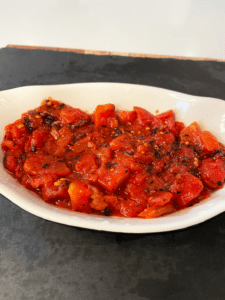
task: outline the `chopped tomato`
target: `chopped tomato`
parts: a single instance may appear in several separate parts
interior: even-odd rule
[[[154,118],[153,114],[152,114],[146,110],[142,108],[138,107],[136,107],[135,105],[134,110],[137,114],[137,119],[136,119],[138,124],[145,126],[150,126],[152,123],[154,119]]]
[[[133,218],[138,216],[140,213],[145,207],[143,205],[139,204],[136,201],[129,199],[126,200],[124,199],[120,201],[120,213],[124,216],[129,218]]]
[[[108,118],[115,118],[116,115],[115,110],[115,106],[112,104],[106,104],[104,105],[98,105],[95,111],[94,115],[94,119],[95,125],[96,127],[107,126],[108,124]]]
[[[54,176],[47,174],[40,174],[42,175],[34,176],[31,178],[30,179],[30,185],[34,188],[39,188],[39,187],[49,183],[52,183],[53,184],[56,179],[56,176],[54,179]]]
[[[204,148],[208,151],[211,152],[213,152],[219,149],[220,148],[219,143],[217,139],[211,132],[207,131],[203,131],[200,137],[202,143]]]
[[[167,192],[160,192],[156,193],[152,195],[148,198],[148,202],[149,206],[162,206],[169,202],[171,199],[173,195],[171,193]]]
[[[202,143],[200,138],[202,133],[201,129],[197,122],[193,122],[188,126],[181,130],[180,135],[181,142],[186,144],[186,145],[190,144],[196,147],[201,147]]]
[[[121,121],[121,122],[126,124],[133,123],[135,121],[136,117],[136,112],[134,111],[123,111],[121,110],[117,113],[119,114],[119,118]]]
[[[75,170],[80,173],[81,173],[85,176],[86,174],[93,173],[96,171],[97,171],[98,167],[96,159],[94,155],[92,154],[87,154],[87,155],[82,157],[82,158],[78,160],[75,166]]]
[[[5,162],[5,166],[8,171],[12,172],[16,170],[17,164],[17,158],[11,155],[7,156],[6,157]]]
[[[68,147],[68,146],[73,138],[73,134],[72,133],[69,129],[68,127],[62,127],[58,132],[58,137],[54,139],[56,139],[56,147],[54,153],[55,156],[62,156],[66,151]]]
[[[59,119],[62,124],[63,125],[67,125],[72,123],[75,127],[80,127],[86,125],[89,120],[89,119],[88,115],[79,109],[70,107],[71,106],[64,106],[60,112],[59,115]]]
[[[84,212],[88,212],[90,208],[89,204],[89,200],[92,194],[92,192],[88,187],[87,185],[79,181],[73,181],[70,185],[68,191],[71,201],[71,205],[74,210]]]
[[[14,150],[18,149],[18,147],[14,141],[8,140],[4,140],[1,145],[2,149],[5,150],[8,148]]]
[[[53,184],[49,181],[50,182],[46,182],[42,187],[42,196],[46,202],[52,199],[57,199],[57,201],[56,202],[61,199],[67,199],[69,198],[68,189],[68,185],[62,182],[59,184],[55,185]]]
[[[176,131],[179,136],[181,131],[181,130],[185,128],[185,126],[183,122],[180,122],[176,121],[175,124]]]
[[[129,170],[128,169],[124,167],[118,166],[119,167],[109,169],[103,168],[99,169],[98,176],[98,183],[109,192],[114,192],[129,178],[130,174]]]
[[[24,169],[27,174],[34,175],[49,174],[61,176],[65,176],[71,173],[70,169],[69,169],[63,161],[61,161],[57,158],[50,155],[45,155],[39,154],[41,155],[35,155],[28,157],[24,164]]]
[[[167,112],[162,113],[155,116],[155,118],[161,120],[167,127],[169,131],[175,135],[177,135],[178,131],[177,133],[176,125],[174,117],[174,112],[172,110],[168,110]]]
[[[44,147],[48,137],[49,132],[47,131],[39,130],[35,130],[30,137],[25,147],[26,151],[36,151],[36,150]]]
[[[171,213],[175,210],[174,206],[172,204],[168,204],[164,206],[154,207],[149,207],[142,211],[138,216],[143,218],[150,219],[152,218],[156,218],[163,215]]]
[[[80,153],[84,151],[86,148],[87,150],[88,144],[89,140],[90,142],[90,137],[86,137],[77,142],[72,145],[69,145],[69,148],[76,153]]]
[[[134,151],[133,142],[134,144],[133,138],[126,134],[122,134],[118,136],[111,141],[110,144],[111,149],[115,151],[117,150],[124,151],[130,151],[130,153],[133,153]]]
[[[217,157],[209,158],[204,159],[199,169],[201,176],[202,181],[208,186],[212,188],[222,188],[224,182],[225,176],[225,163],[222,157],[218,156]]]
[[[177,203],[181,206],[185,205],[194,199],[200,194],[203,189],[203,184],[200,179],[199,179],[195,176],[189,173],[181,173],[176,176],[174,184],[170,187],[170,190],[177,199]]]
[[[1,145],[4,155],[4,167],[25,187],[35,192],[45,201],[56,206],[85,213],[109,216],[116,216],[132,218],[156,218],[195,204],[203,199],[208,198],[211,192],[224,186],[225,176],[225,148],[211,132],[202,130],[196,121],[186,127],[182,122],[175,121],[174,110],[169,110],[155,116],[145,109],[135,106],[133,111],[116,110],[113,104],[98,105],[92,115],[58,101],[48,98],[38,107],[25,113],[13,123],[6,126],[4,138]]]

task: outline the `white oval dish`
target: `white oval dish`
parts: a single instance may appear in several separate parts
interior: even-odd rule
[[[0,92],[0,141],[2,141],[4,133],[4,126],[20,118],[21,114],[40,105],[41,101],[50,96],[55,99],[62,101],[74,107],[80,108],[88,112],[92,112],[98,104],[111,103],[115,104],[118,109],[130,110],[135,106],[139,106],[145,108],[154,114],[156,110],[163,112],[169,109],[173,109],[176,116],[176,120],[182,121],[187,125],[194,121],[198,122],[202,129],[210,130],[221,142],[225,143],[225,102],[221,100],[210,98],[193,96],[159,88],[138,85],[114,83],[82,83],[80,84],[54,85],[48,86],[32,86],[17,88]],[[0,153],[0,190],[1,194],[23,209],[35,215],[51,221],[63,224],[96,230],[129,233],[147,233],[171,231],[184,228],[198,224],[219,214],[225,211],[225,188],[217,191],[209,198],[194,206],[172,214],[156,219],[125,218],[101,216],[89,215],[58,208],[44,202],[34,193],[24,188],[14,179],[7,173],[2,164],[3,156],[2,150]]]

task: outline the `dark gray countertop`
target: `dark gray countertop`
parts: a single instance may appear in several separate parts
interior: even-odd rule
[[[219,300],[225,298],[225,213],[199,225],[183,230],[168,233],[135,235],[101,232],[71,227],[50,222],[27,213],[0,195],[0,299],[13,300],[71,299],[86,300],[123,299],[134,300],[154,299],[183,300],[190,299]],[[112,56],[102,56],[44,50],[31,50],[4,48],[0,50],[0,91],[20,86],[88,82],[121,82],[157,86],[190,94],[220,98],[225,100],[225,62],[179,60],[173,59],[137,58]]]

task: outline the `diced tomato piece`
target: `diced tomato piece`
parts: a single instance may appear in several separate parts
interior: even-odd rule
[[[20,137],[20,132],[19,128],[15,125],[12,126],[12,132],[11,130],[13,139],[16,139]]]
[[[30,176],[28,174],[24,174],[21,179],[21,184],[26,187],[28,188],[32,187],[30,185]]]
[[[13,124],[9,124],[5,126],[4,130],[6,131],[4,132],[10,132],[11,133],[13,125],[14,127],[14,122]],[[11,135],[12,137],[12,134]]]
[[[155,130],[159,131],[163,131],[165,128],[165,124],[161,121],[163,120],[158,119],[154,117],[154,118],[151,125],[151,132],[154,132]]]
[[[73,123],[74,126],[77,127],[81,127],[87,124],[89,120],[89,116],[84,112],[77,108],[73,108],[69,106],[66,106],[62,108],[59,114],[59,119],[62,124],[63,125],[67,125]]]
[[[136,120],[138,124],[145,126],[150,126],[152,123],[154,119],[154,115],[149,112],[146,110],[142,108],[138,107],[137,108],[135,105],[134,110],[137,114],[137,118]]]
[[[220,148],[219,143],[217,139],[211,132],[207,131],[203,131],[200,137],[200,138],[202,142],[203,146],[205,149],[206,150],[210,152],[213,152],[219,149]]]
[[[18,163],[17,162],[17,158],[15,156],[9,155],[7,156],[6,157],[5,162],[5,166],[8,171],[13,172],[15,171]]]
[[[176,129],[176,125],[175,122],[174,117],[171,117],[165,120],[165,124],[166,124],[168,129],[172,134],[176,135],[178,134]]]
[[[5,133],[4,140],[12,140],[12,133],[10,131],[6,131]]]
[[[190,143],[191,144],[194,146],[201,147],[202,145],[201,139],[200,137],[202,133],[201,129],[197,122],[193,122],[188,126],[181,130],[180,135],[181,142],[185,143],[186,144]]]
[[[145,191],[144,188],[144,186],[136,186],[136,185],[132,183],[128,183],[130,184],[127,184],[125,190],[126,192],[132,200],[135,200],[138,204],[147,205],[147,201],[148,195]]]
[[[153,194],[164,188],[164,182],[158,176],[154,175],[149,175],[143,183],[141,186],[136,183],[137,179],[136,181],[138,175],[137,175],[133,178],[132,178],[126,186],[125,191],[129,196],[132,199],[136,201],[140,204],[146,205],[147,204],[147,200],[151,194]]]
[[[79,181],[73,181],[70,185],[68,191],[71,201],[71,205],[74,210],[82,212],[88,212],[90,208],[89,204],[89,200],[92,194],[92,192],[85,183],[83,183]]]
[[[69,143],[70,143],[73,137],[73,135],[69,128],[67,127],[62,127],[58,132],[58,136],[59,136],[56,141],[56,148],[54,152],[55,157],[56,156],[60,156],[64,154],[65,153]]]
[[[126,124],[131,123],[131,124],[134,123],[134,122],[136,118],[136,116],[137,116],[135,111],[125,111],[119,110],[118,113],[119,114],[119,118],[121,122]]]
[[[23,149],[19,148],[15,148],[17,149],[8,149],[6,153],[6,156],[11,155],[18,159],[19,159],[19,158],[23,153]]]
[[[108,207],[108,203],[105,200],[103,196],[97,195],[99,196],[96,196],[91,200],[90,205],[91,208],[97,211],[103,211]]]
[[[135,152],[134,157],[133,155],[133,160],[137,162],[145,163],[149,163],[153,162],[155,158],[153,153],[151,152],[146,153],[144,152],[145,153],[139,152]]]
[[[138,173],[129,181],[132,182],[134,184],[140,186],[138,185],[143,185],[148,177],[149,177],[149,174],[145,173]]]
[[[115,192],[125,181],[125,180],[129,178],[130,174],[129,169],[121,166],[118,166],[114,169],[100,168],[98,174],[99,175],[98,182],[100,185],[108,191],[111,192]]]
[[[181,152],[184,160],[185,158],[188,161],[193,160],[195,156],[195,153],[193,149],[188,147],[184,144],[182,144],[181,148]]]
[[[146,187],[150,193],[157,192],[161,189],[163,189],[165,186],[165,184],[163,180],[158,176],[154,174],[149,176],[146,182]]]
[[[117,209],[118,203],[119,203],[118,198],[114,195],[105,195],[96,188],[90,186],[90,188],[92,191],[90,206],[93,209],[97,211],[105,211],[106,215],[110,215],[110,209]]]
[[[115,110],[115,106],[112,104],[107,104],[103,105],[98,105],[96,108],[94,115],[94,122],[96,127],[107,126],[108,124],[108,118],[115,118],[116,116]]]
[[[171,110],[169,110],[165,112],[157,115],[155,117],[156,119],[160,119],[165,125],[167,125],[168,130],[175,135],[177,135],[176,124],[175,125],[174,112]]]
[[[63,199],[69,199],[68,188],[68,186],[62,182],[58,185],[55,185],[50,182],[46,182],[42,187],[42,196],[46,202],[47,201],[53,199],[58,199],[56,200]]]
[[[65,163],[61,161],[57,158],[50,155],[45,155],[39,154],[41,155],[35,155],[28,157],[28,158],[24,164],[24,171],[29,174],[32,175],[50,174],[53,175],[65,176],[71,173],[70,169],[67,167]]]
[[[162,206],[169,202],[171,199],[173,195],[171,194],[173,193],[165,192],[157,192],[159,193],[152,194],[151,197],[148,198],[148,202],[149,206]]]
[[[17,120],[14,124],[9,124],[11,125],[6,126],[5,130],[11,132],[11,135],[13,139],[18,139],[20,138],[22,134],[27,134],[28,132],[25,125],[23,124],[24,120],[22,119]]]
[[[201,173],[201,177],[204,183],[210,187],[215,188],[222,188],[225,178],[225,163],[222,158],[218,156],[219,157],[213,157],[204,159],[199,169],[200,173]]]
[[[140,213],[145,207],[143,205],[139,204],[136,201],[129,199],[126,200],[122,199],[120,201],[120,213],[124,216],[130,218],[137,217]]]
[[[41,175],[32,177],[30,180],[30,184],[33,188],[37,188],[46,184],[50,184],[49,183],[53,184],[56,179],[57,178],[53,178],[55,177],[47,174],[43,174]]]
[[[174,194],[172,195],[177,198],[177,202],[180,206],[184,206],[199,195],[203,189],[203,185],[202,181],[195,176],[189,173],[183,173],[176,175],[176,176],[174,184],[170,187],[170,191]]]
[[[88,136],[84,138],[75,143],[74,144],[73,146],[69,145],[69,148],[76,153],[80,153],[87,149],[88,145],[89,140],[90,142],[90,137]]]
[[[23,149],[24,148],[27,141],[27,136],[23,136],[19,138],[15,141],[18,146],[18,147]]]
[[[165,121],[169,118],[174,118],[174,112],[172,110],[168,110],[168,111],[158,114],[154,117],[157,119],[161,119],[160,120],[165,123]]]
[[[143,143],[145,144],[142,144],[136,147],[136,149],[137,153],[142,154],[147,154],[149,152],[150,148],[148,145],[148,143]]]
[[[117,119],[114,117],[109,117],[107,120],[107,127],[113,128],[117,128],[119,124]]]
[[[102,211],[106,209],[108,206],[107,202],[105,201],[103,192],[100,191],[96,186],[92,186],[90,185],[89,187],[92,192],[91,198],[89,203],[91,208],[94,210],[98,211]]]
[[[156,173],[160,173],[164,171],[165,164],[164,159],[163,157],[162,159],[158,159],[154,160],[153,164],[154,170]]]
[[[109,145],[114,151],[118,150],[123,151],[129,151],[134,152],[133,143],[133,138],[126,134],[121,134],[112,140]]]
[[[102,147],[99,152],[98,155],[101,161],[101,166],[104,166],[109,160],[110,162],[113,156],[113,152],[111,148],[107,147]]]
[[[147,208],[142,212],[137,216],[139,217],[145,218],[147,219],[156,218],[163,215],[171,213],[175,210],[173,204],[165,204],[167,205],[156,207],[149,207]]]
[[[162,146],[168,151],[170,151],[172,146],[173,146],[174,141],[175,143],[175,138],[173,134],[169,132],[163,133],[163,134],[159,132],[160,133],[157,133],[156,139],[157,145],[161,145]]]
[[[18,149],[18,145],[15,145],[17,144],[13,141],[9,140],[4,140],[1,145],[1,146],[3,150],[7,150],[7,148],[13,150],[14,150]]]
[[[174,174],[174,173],[169,170],[171,169],[168,169],[162,173],[161,176],[162,180],[167,183],[167,186],[170,186],[174,182],[176,174]],[[187,172],[189,171],[187,170],[186,170]]]
[[[35,130],[30,137],[27,143],[25,150],[28,151],[33,151],[32,149],[39,149],[44,147],[48,136],[49,135],[48,131],[39,130]],[[34,147],[36,148],[33,148]]]
[[[44,150],[45,151],[49,154],[55,154],[56,148],[56,139],[50,134],[48,137],[48,138],[45,145]]]
[[[181,131],[182,130],[186,127],[185,126],[183,122],[180,122],[176,121],[175,124],[176,131],[179,136]]]
[[[119,152],[116,154],[117,156],[116,160],[118,164],[119,165],[123,166],[127,168],[132,172],[139,171],[139,172],[143,170],[143,167],[141,163],[137,162],[134,161],[133,156],[128,155],[120,152]]]
[[[107,203],[109,208],[112,208],[117,209],[119,203],[118,198],[114,195],[113,195],[107,194],[109,195],[105,195],[104,198],[105,202]]]
[[[164,172],[162,173],[161,177],[168,185],[172,185],[175,179],[176,175],[176,174],[181,173],[186,173],[190,171],[190,167],[186,165],[180,165],[175,161],[173,162],[172,162],[168,169]],[[193,161],[194,163],[194,160]]]
[[[179,161],[174,159],[174,163],[171,164],[171,172],[175,173],[179,173],[187,171],[188,172],[192,169],[196,169],[199,165],[199,159],[197,155],[194,151],[192,147],[188,147],[184,144],[182,144],[181,147],[181,151],[177,154]]]
[[[75,170],[78,172],[83,173],[81,174],[87,175],[87,174],[95,172],[98,168],[97,162],[95,156],[92,154],[88,154],[82,157],[82,158],[78,160],[75,166]]]

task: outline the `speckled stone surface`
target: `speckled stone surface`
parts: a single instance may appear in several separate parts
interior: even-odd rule
[[[191,299],[218,300],[225,298],[225,213],[200,225],[187,229],[168,233],[135,235],[100,232],[70,227],[50,222],[27,213],[0,195],[0,300],[42,300],[46,299],[67,300],[95,300],[116,299],[139,300],[150,299],[187,300]],[[41,50],[29,50],[2,48],[0,52],[0,90],[29,85],[89,82],[121,82],[157,86],[195,95],[207,96],[225,99],[225,62],[189,61],[169,59],[154,59],[87,55],[68,52],[60,52]]]

